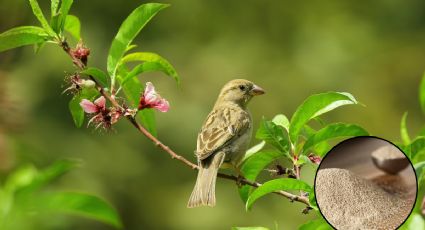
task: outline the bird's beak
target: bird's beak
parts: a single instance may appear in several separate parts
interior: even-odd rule
[[[255,96],[257,95],[261,95],[265,93],[265,91],[260,87],[256,85],[254,85],[254,86],[251,90],[251,92],[250,90],[251,95]]]

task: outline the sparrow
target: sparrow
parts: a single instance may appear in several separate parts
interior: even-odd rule
[[[235,169],[239,172],[238,168],[244,156],[252,135],[252,118],[247,108],[247,104],[254,96],[264,94],[264,90],[250,81],[242,79],[236,79],[225,84],[220,93],[212,110],[207,117],[198,135],[197,142],[197,148],[195,152],[198,162],[199,169],[195,186],[192,192],[187,205],[188,208],[203,206],[215,206],[216,202],[215,195],[215,187],[218,170],[223,165],[229,166]]]

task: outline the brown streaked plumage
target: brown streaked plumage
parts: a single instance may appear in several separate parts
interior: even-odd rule
[[[264,94],[264,90],[247,80],[241,79],[237,79],[229,82],[223,87],[213,108],[206,120],[198,135],[196,155],[198,159],[199,170],[195,186],[188,203],[189,208],[201,206],[215,206],[215,186],[217,173],[221,165],[225,162],[230,164],[237,169],[243,157],[248,146],[252,132],[252,119],[246,107],[251,98],[256,95]]]

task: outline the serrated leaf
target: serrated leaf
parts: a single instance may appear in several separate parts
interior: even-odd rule
[[[165,4],[153,3],[147,3],[149,4],[144,4],[138,7],[130,13],[130,15],[124,20],[119,29],[113,41],[109,51],[107,65],[107,70],[110,76],[114,79],[116,72],[118,63],[133,40],[149,21],[161,10],[169,6]]]
[[[400,132],[401,138],[403,142],[404,145],[406,145],[410,144],[411,140],[408,133],[406,121],[408,113],[409,112],[405,112],[402,117],[400,125]]]
[[[361,127],[357,125],[353,124],[337,123],[333,123],[321,129],[314,134],[308,138],[303,147],[303,152],[305,153],[311,148],[320,143],[324,141],[327,141],[336,138],[347,137],[360,136],[364,136],[369,135],[367,131]]]
[[[288,119],[285,115],[281,114],[277,115],[272,119],[273,124],[274,123],[282,127],[288,132],[289,132],[289,129],[290,123]]]
[[[322,218],[320,218],[308,222],[302,225],[297,229],[299,230],[330,230],[334,229]]]
[[[93,77],[104,87],[107,87],[108,85],[108,78],[106,74],[106,73],[99,69],[94,67],[89,67],[80,72],[82,73]]]
[[[78,41],[81,39],[80,34],[81,26],[80,21],[77,16],[71,15],[67,15],[65,21],[64,26],[64,30],[68,32]]]
[[[270,121],[263,119],[260,124],[260,126],[257,131],[256,133],[256,137],[257,139],[266,141],[267,143],[272,145],[287,156],[288,157],[290,157],[288,151],[289,147],[289,143],[288,136],[283,130],[283,127],[277,125],[271,121]]]
[[[56,34],[50,26],[50,25],[46,19],[37,1],[35,0],[29,0],[33,13],[36,17],[42,26],[49,35],[54,36]]]
[[[35,44],[42,43],[47,40],[48,36],[43,28],[39,27],[31,26],[23,26],[19,27],[13,28],[0,34],[0,52],[18,47],[27,45],[31,45]]]
[[[139,61],[142,61],[143,63],[136,66],[133,70],[129,72],[125,78],[123,79],[121,84],[125,84],[128,80],[140,74],[145,72],[156,71],[160,71],[173,78],[179,84],[180,79],[177,73],[171,64],[165,59],[159,55],[155,53],[147,52],[138,52],[129,54],[122,58],[121,62],[123,63]]]
[[[293,143],[297,142],[298,136],[306,123],[310,120],[325,113],[344,105],[354,104],[358,103],[354,97],[351,94],[343,92],[328,92],[326,93],[322,93],[309,96],[297,109],[291,119],[289,131],[290,139]]]
[[[79,193],[71,192],[59,192],[57,193],[52,193],[45,196],[42,200],[42,205],[49,210],[56,212],[60,212],[68,214],[72,214],[82,216],[102,222],[113,226],[117,228],[122,228],[122,224],[119,216],[116,210],[108,203],[98,197],[91,195]]]
[[[85,117],[84,111],[80,105],[81,100],[84,99],[80,96],[82,95],[75,95],[70,101],[68,106],[72,116],[74,122],[77,127],[80,128],[84,122],[84,115]]]
[[[255,181],[257,177],[265,167],[266,167],[275,160],[282,157],[282,153],[275,151],[261,151],[254,154],[244,162],[240,169],[243,175],[246,179],[251,181]],[[239,188],[239,194],[242,200],[246,202],[250,193],[252,190],[251,186],[245,185]]]
[[[289,178],[279,178],[281,179],[276,179],[268,181],[261,186],[254,190],[249,197],[246,203],[246,210],[249,210],[255,202],[256,201],[260,198],[270,193],[281,190],[302,190],[308,192],[312,190],[311,186],[309,185],[305,182],[300,180]]]

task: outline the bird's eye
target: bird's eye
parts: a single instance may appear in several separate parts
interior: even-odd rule
[[[242,85],[241,86],[240,84],[239,89],[243,91],[246,89],[246,86]]]

